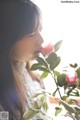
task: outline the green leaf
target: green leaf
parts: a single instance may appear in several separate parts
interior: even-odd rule
[[[61,47],[63,41],[61,40],[57,42],[54,46],[55,52]]]
[[[73,104],[74,102],[70,99],[68,102],[68,104]]]
[[[60,103],[64,106],[67,111],[71,113],[75,113],[76,112],[75,109],[66,102],[62,100],[60,100]]]
[[[48,110],[48,106],[47,102],[44,102],[42,106],[46,112]]]
[[[31,66],[30,70],[35,70],[39,69],[39,64],[37,63],[35,63]]]
[[[69,97],[67,96],[62,96],[62,99],[65,100]]]
[[[79,78],[80,78],[80,66],[76,71]]]
[[[41,71],[48,72],[48,69],[44,67],[39,66],[38,69]]]
[[[75,89],[76,90],[71,92],[76,96],[79,96],[79,91]]]
[[[57,116],[62,110],[62,108],[56,107],[55,108],[55,116]]]
[[[73,92],[73,89],[74,91],[76,87],[75,84],[71,84],[71,86],[67,92],[67,96],[76,96],[76,92]]]
[[[60,61],[60,57],[56,57],[58,58],[53,62],[50,64],[50,69],[53,70],[54,69],[59,65]]]
[[[34,101],[33,106],[32,107],[36,109],[40,109],[40,107],[38,105],[37,101]]]
[[[57,76],[57,82],[58,86],[62,87],[65,86],[66,82],[66,75],[65,74],[61,74]]]
[[[80,115],[80,107],[76,106],[74,107],[77,112],[79,112]]]
[[[31,70],[37,70],[44,71],[48,72],[48,69],[39,65],[40,64],[36,63],[31,66]]]
[[[48,72],[43,72],[40,78],[40,80],[42,80],[48,76]]]
[[[46,57],[46,61],[47,61],[49,65],[51,70],[53,70],[56,66],[57,68],[57,66],[60,62],[60,58],[59,56],[58,58],[56,53],[51,53],[48,57],[47,59]]]
[[[53,71],[53,73],[55,76],[59,76],[60,74],[61,73],[57,71]]]
[[[44,94],[41,98],[42,103],[46,100],[46,96]]]
[[[37,57],[36,60],[38,61],[39,65],[42,65],[48,68],[48,65],[44,59],[40,57]]]
[[[29,109],[28,111],[24,113],[23,118],[24,116],[24,120],[29,120],[39,112],[40,111],[36,111]]]
[[[57,58],[57,54],[53,52],[47,57],[49,58],[46,58],[46,60],[48,63],[49,64],[50,64],[56,60]]]

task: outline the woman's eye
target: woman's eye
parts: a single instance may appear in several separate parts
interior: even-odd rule
[[[34,32],[28,35],[30,37],[34,36],[36,32]]]

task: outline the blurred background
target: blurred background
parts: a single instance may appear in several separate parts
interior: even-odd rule
[[[80,3],[61,3],[61,1],[59,0],[31,0],[34,2],[39,6],[42,12],[43,22],[43,26],[42,35],[44,39],[44,44],[47,44],[48,42],[52,42],[54,45],[57,41],[62,40],[63,40],[63,43],[61,47],[58,52],[58,53],[61,58],[61,62],[59,66],[59,69],[61,69],[66,66],[70,63],[75,64],[73,63],[78,63],[80,66],[80,43],[79,45],[80,37],[80,16],[79,18],[80,12]],[[52,89],[54,85],[53,86],[53,82],[49,76],[49,79],[47,80],[45,80],[46,87],[49,91],[53,91]]]

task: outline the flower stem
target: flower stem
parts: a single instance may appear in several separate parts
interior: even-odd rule
[[[69,114],[73,120],[75,120],[77,119],[73,117],[72,113],[69,112]]]
[[[59,88],[57,84],[56,79],[53,75],[53,74],[50,70],[50,73],[55,82],[59,95],[61,99],[62,99],[62,98]]]

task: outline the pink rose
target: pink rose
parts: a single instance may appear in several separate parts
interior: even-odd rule
[[[74,83],[78,80],[78,76],[76,74],[73,76],[66,75],[66,79],[67,83]]]
[[[44,56],[47,56],[51,53],[55,51],[53,46],[54,45],[50,43],[45,46],[41,48],[43,49],[41,51]]]

